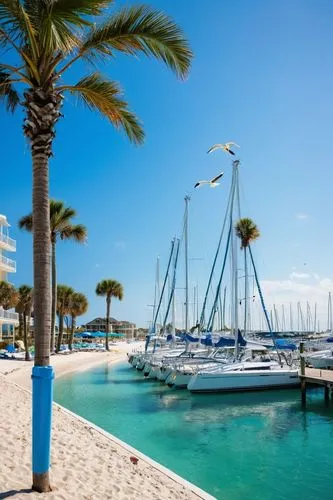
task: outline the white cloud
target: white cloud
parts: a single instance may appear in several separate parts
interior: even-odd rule
[[[297,215],[296,213],[296,218],[300,220],[303,220],[308,219],[309,216],[307,214],[303,213],[298,213]]]
[[[311,277],[309,274],[300,272],[292,272],[289,277],[290,277],[291,280],[307,279]]]

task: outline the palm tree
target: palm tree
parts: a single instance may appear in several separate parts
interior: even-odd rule
[[[25,350],[25,360],[29,362],[30,358],[28,340],[28,328],[30,324],[30,320],[33,301],[33,288],[27,285],[21,285],[18,290],[18,301],[16,305],[16,310],[21,318],[23,329],[23,335]]]
[[[1,307],[5,310],[7,310],[15,307],[18,301],[18,293],[14,286],[11,284],[5,281],[0,281],[0,307]]]
[[[71,329],[69,341],[69,349],[72,350],[73,341],[74,335],[76,328],[76,318],[81,315],[86,313],[88,309],[88,301],[85,295],[81,293],[76,292],[71,295],[70,300],[69,309],[69,313],[71,316]]]
[[[250,244],[261,236],[257,226],[252,219],[248,218],[241,218],[237,223],[235,227],[237,237],[241,240],[241,249],[244,250],[244,265],[245,277],[244,312],[244,333],[245,335],[248,325],[248,301],[249,297],[248,288],[248,273],[247,252]]]
[[[20,89],[24,88],[22,104],[25,110],[24,132],[30,143],[33,168],[33,219],[34,223],[33,242],[35,323],[35,366],[50,366],[50,330],[51,326],[50,287],[50,247],[49,243],[50,227],[49,204],[49,161],[55,136],[55,125],[62,115],[61,110],[65,93],[76,96],[92,110],[101,112],[116,128],[123,129],[131,141],[138,144],[144,141],[144,132],[137,118],[129,109],[127,103],[122,97],[119,85],[91,69],[98,60],[113,61],[117,52],[135,56],[140,53],[161,60],[180,77],[184,78],[189,71],[192,55],[190,48],[180,28],[162,12],[146,6],[123,7],[112,15],[106,9],[113,4],[112,0],[0,0],[0,37],[4,56],[8,56],[8,60],[0,65],[3,80],[0,85],[8,97],[10,90],[18,100],[14,86],[18,83]],[[50,491],[49,470],[42,474],[33,473],[33,489],[40,492]],[[68,72],[79,61],[84,62],[81,67],[88,72],[74,85],[65,81]],[[39,409],[49,413],[49,407]]]
[[[65,285],[57,285],[57,312],[59,320],[58,338],[57,341],[56,352],[59,352],[61,347],[63,337],[64,325],[64,319],[65,315],[69,314],[70,303],[72,295],[74,294],[74,290],[70,287]]]
[[[110,315],[111,301],[112,297],[122,300],[124,295],[123,286],[119,282],[115,280],[110,279],[108,280],[103,280],[98,283],[96,287],[96,294],[99,296],[106,296],[106,350],[109,350],[109,344],[110,322]]]
[[[11,308],[15,307],[18,301],[18,293],[14,286],[5,281],[0,281],[0,307],[1,307],[5,310],[11,309]],[[13,341],[15,337],[15,335],[14,334]]]
[[[77,242],[82,243],[86,241],[87,235],[87,230],[85,226],[81,224],[73,224],[71,220],[76,216],[76,212],[73,208],[65,206],[65,205],[62,201],[50,200],[50,233],[51,249],[52,267],[51,280],[52,288],[51,311],[51,352],[54,352],[55,342],[55,322],[57,297],[56,256],[56,244],[59,237],[62,240],[71,239]],[[32,233],[33,229],[32,213],[31,213],[19,219],[19,227]]]

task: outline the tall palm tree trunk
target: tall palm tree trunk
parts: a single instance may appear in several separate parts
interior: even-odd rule
[[[21,313],[19,313],[19,319],[18,334],[19,338],[22,338],[23,334],[24,327],[23,326],[23,314]]]
[[[27,317],[25,313],[23,315],[23,333],[25,352],[25,359],[26,361],[30,361],[30,357],[28,341],[28,334],[27,321]]]
[[[57,291],[57,287],[56,264],[56,242],[53,240],[51,243],[52,266],[52,277],[51,281],[52,291],[51,314],[51,352],[53,352],[55,347],[55,331],[56,313]]]
[[[69,349],[72,350],[73,346],[73,342],[74,334],[76,326],[76,318],[73,314],[72,316],[71,319],[71,329],[69,341]]]
[[[244,292],[245,297],[244,318],[244,334],[245,336],[248,326],[248,306],[249,308],[248,300],[249,296],[248,289],[248,271],[247,252],[247,248],[245,245],[244,250],[244,260],[245,280],[245,294]]]
[[[52,153],[52,143],[55,135],[54,126],[60,115],[60,109],[62,98],[50,86],[47,90],[39,88],[31,88],[24,92],[26,112],[26,118],[24,124],[24,132],[30,140],[33,165],[33,246],[34,278],[34,318],[35,340],[35,366],[33,370],[33,471],[33,489],[39,492],[46,492],[51,490],[49,477],[52,409],[52,384],[53,372],[50,363],[51,315],[50,273],[51,269],[50,250],[50,213],[49,190],[49,158]],[[42,426],[44,431],[39,432]]]
[[[34,290],[35,310],[34,314],[35,336],[35,366],[49,366],[50,352],[50,247],[49,236],[50,232],[49,211],[48,156],[43,153],[33,154],[33,164],[34,178],[33,197],[34,245],[33,243],[34,255]]]
[[[64,323],[64,318],[63,314],[60,313],[59,316],[59,327],[57,343],[56,352],[58,353],[60,350],[62,342],[63,337]]]
[[[33,222],[34,226],[33,241],[34,283],[34,299],[35,303],[34,314],[35,349],[35,367],[49,367],[50,355],[50,311],[50,239],[49,194],[48,155],[44,151],[38,152],[33,152]],[[41,393],[41,384],[36,379],[36,389],[33,388],[33,458],[34,456],[34,448],[42,449],[41,439],[37,437],[37,428],[43,420],[51,419],[51,409],[38,408],[38,397]],[[40,469],[33,465],[33,489],[39,492],[51,491],[49,469],[43,472],[39,472]],[[45,439],[50,443],[50,433]],[[51,445],[46,443],[46,447]]]
[[[109,342],[110,324],[110,311],[111,301],[111,297],[107,297],[106,300],[107,307],[106,310],[106,350],[109,351]]]

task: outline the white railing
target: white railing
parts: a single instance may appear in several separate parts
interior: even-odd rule
[[[4,319],[17,321],[19,320],[19,316],[18,313],[12,312],[7,311],[0,307],[0,319]]]
[[[5,234],[0,233],[0,242],[2,242],[9,245],[11,247],[16,250],[16,240],[13,239],[8,236],[4,235]]]
[[[15,273],[16,271],[16,262],[2,255],[0,255],[0,265],[3,264],[5,266],[10,267]]]

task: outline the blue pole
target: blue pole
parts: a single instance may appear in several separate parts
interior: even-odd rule
[[[32,467],[33,473],[42,476],[49,471],[50,465],[51,431],[52,419],[53,383],[54,375],[53,366],[34,366],[32,370]]]

